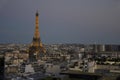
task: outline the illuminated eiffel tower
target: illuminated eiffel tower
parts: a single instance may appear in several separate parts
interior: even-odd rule
[[[46,53],[46,51],[42,44],[40,37],[39,28],[39,15],[37,11],[36,14],[36,21],[35,25],[36,23],[35,27],[35,31],[32,43],[30,47],[29,48],[29,61],[31,62],[38,61],[36,60],[40,59],[40,54],[42,54]]]

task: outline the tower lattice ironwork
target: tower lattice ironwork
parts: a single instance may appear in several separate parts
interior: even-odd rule
[[[46,53],[46,51],[42,44],[40,37],[39,28],[39,15],[37,11],[36,13],[35,26],[35,30],[34,35],[31,46],[29,48],[29,60],[32,61],[32,62],[37,60],[40,59],[40,54],[42,54]]]

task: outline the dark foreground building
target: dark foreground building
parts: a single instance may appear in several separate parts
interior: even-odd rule
[[[0,55],[0,80],[4,80],[4,56],[2,55]]]
[[[72,80],[101,80],[102,79],[102,75],[91,73],[85,73],[77,71],[65,71],[67,72],[62,72],[59,74],[64,75],[68,75],[69,79]]]

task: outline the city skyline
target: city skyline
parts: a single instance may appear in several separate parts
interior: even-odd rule
[[[120,22],[120,15],[119,17],[120,11],[120,1],[118,0],[105,0],[107,1],[101,0],[73,0],[59,0],[61,1],[55,0],[38,0],[34,1],[30,0],[10,0],[12,1],[6,0],[1,0],[0,5],[0,34],[1,40],[0,38],[0,43],[30,43],[32,42],[32,38],[34,34],[35,21],[35,17],[34,14],[35,14],[37,10],[40,14],[39,19],[40,34],[42,42],[45,43],[96,43],[100,43],[104,44],[108,43],[115,44],[120,44],[119,31],[120,33],[120,25],[119,20]]]

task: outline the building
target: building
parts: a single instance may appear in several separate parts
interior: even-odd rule
[[[0,80],[4,80],[4,55],[0,55]]]

